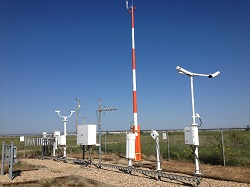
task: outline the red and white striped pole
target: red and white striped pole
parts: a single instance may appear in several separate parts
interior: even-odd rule
[[[141,154],[140,137],[140,126],[138,125],[137,114],[137,102],[136,85],[136,63],[135,48],[134,31],[134,10],[137,8],[133,6],[128,7],[128,1],[126,1],[127,5],[127,8],[131,14],[132,20],[132,69],[133,87],[133,110],[134,124],[132,129],[134,134],[136,134],[135,147],[135,160],[141,160]]]

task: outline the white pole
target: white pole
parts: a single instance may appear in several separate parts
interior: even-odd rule
[[[193,76],[190,76],[191,86],[191,91],[192,107],[192,121],[193,119],[192,125],[194,129],[195,127],[195,131],[198,128],[196,123],[195,120],[195,113],[194,98],[194,91],[193,80]],[[195,152],[194,150],[195,158],[195,166],[196,170],[195,171],[195,175],[201,175],[199,168],[199,164],[198,149],[198,145],[195,145]],[[197,136],[196,138],[198,138]]]
[[[132,159],[129,158],[128,161],[128,166],[131,167],[132,167]]]
[[[192,106],[192,120],[193,120],[192,124],[193,126],[197,126],[196,122],[195,121],[195,114],[194,99],[194,95],[193,80],[193,76],[190,76],[191,88],[191,92]]]
[[[55,138],[55,142],[53,144],[53,151],[52,156],[55,156],[55,150],[56,140]]]
[[[159,139],[157,136],[156,140],[156,144],[157,158],[157,166],[156,170],[159,171],[161,171],[160,158],[160,152],[159,143]]]
[[[199,170],[199,165],[198,152],[198,147],[199,146],[195,145],[195,164],[196,168],[195,175],[201,175],[200,171]]]
[[[65,140],[64,153],[64,158],[66,158],[66,126],[67,118],[64,118],[63,123],[64,121],[64,136]]]

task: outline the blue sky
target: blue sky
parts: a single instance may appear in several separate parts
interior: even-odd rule
[[[102,130],[129,130],[130,123],[133,119],[132,100],[131,32],[131,15],[127,12],[124,0],[111,0],[107,1],[93,0],[89,1],[79,0],[70,1],[66,0],[42,0],[0,0],[0,134],[53,132],[55,130],[63,131],[63,120],[53,111],[60,110],[62,115],[69,115],[68,111],[76,109],[76,97],[81,99],[81,109],[79,113],[79,125],[83,122],[82,118],[86,116],[86,123],[97,123],[96,114],[98,107],[98,98],[102,98],[102,106],[110,107],[116,105],[119,111],[102,115]],[[189,77],[177,73],[175,67],[179,66],[196,73],[212,73],[219,70],[221,75],[213,79],[194,77],[195,108],[202,118],[203,122],[202,128],[217,128],[244,127],[250,124],[250,79],[249,75],[250,63],[250,0],[224,0],[197,1],[191,0],[172,0],[144,1],[137,0],[133,2],[137,7],[135,14],[135,36],[138,112],[138,121],[142,129],[181,129],[192,124],[190,84]],[[75,131],[76,118],[75,113],[67,122],[67,131]]]

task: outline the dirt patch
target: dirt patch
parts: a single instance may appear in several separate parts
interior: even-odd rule
[[[58,177],[50,179],[45,179],[37,181],[19,182],[20,183],[10,184],[12,183],[1,184],[5,187],[13,187],[11,186],[20,187],[42,187],[46,186],[63,187],[69,187],[67,186],[76,187],[112,187],[112,185],[105,184],[98,181],[86,178],[75,176],[71,175],[73,176],[59,177]]]

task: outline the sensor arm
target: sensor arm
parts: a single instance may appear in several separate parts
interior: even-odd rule
[[[193,73],[189,71],[185,70],[187,69],[182,68],[179,66],[177,66],[176,69],[180,74],[185,74],[189,76],[201,76],[211,78],[213,78],[219,75],[221,73],[218,71],[212,74],[203,74]]]
[[[64,116],[60,115],[60,111],[55,110],[57,111],[54,112],[58,113],[59,117],[61,117],[65,119],[66,119],[72,116],[72,114],[76,111],[70,111],[69,110],[70,114],[69,116]]]

